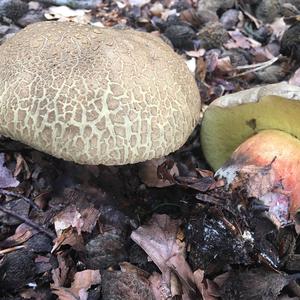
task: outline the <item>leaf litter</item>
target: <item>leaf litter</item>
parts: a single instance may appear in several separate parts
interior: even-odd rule
[[[26,299],[49,299],[55,295],[60,299],[290,299],[300,296],[297,280],[300,267],[300,257],[298,243],[299,224],[294,228],[288,221],[288,193],[279,183],[273,184],[273,175],[267,166],[258,169],[254,166],[236,167],[234,180],[228,184],[210,171],[201,154],[197,127],[195,132],[181,149],[165,158],[133,166],[114,167],[94,166],[79,166],[59,160],[4,138],[0,138],[0,280],[0,300],[16,299],[20,296]],[[204,107],[219,96],[269,82],[287,81],[299,86],[299,60],[294,49],[299,48],[297,17],[300,7],[297,1],[280,1],[279,5],[272,5],[273,1],[150,1],[72,1],[72,7],[65,6],[67,1],[55,0],[31,1],[14,0],[0,2],[0,44],[24,27],[34,22],[47,19],[87,23],[99,26],[127,27],[150,32],[163,38],[184,59],[197,80]]]

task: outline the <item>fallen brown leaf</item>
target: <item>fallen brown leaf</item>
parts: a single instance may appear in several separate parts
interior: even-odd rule
[[[31,172],[28,165],[26,161],[21,154],[17,153],[18,154],[15,154],[16,161],[16,165],[13,176],[16,177],[17,177],[23,170],[25,174],[25,178],[28,179],[31,177]]]
[[[262,46],[261,45],[260,43],[252,39],[245,36],[237,29],[233,31],[228,31],[229,35],[231,36],[231,40],[228,41],[224,46],[225,48],[230,49],[237,48],[248,49],[258,47]]]
[[[207,69],[206,64],[206,62],[203,57],[199,57],[196,62],[196,66],[197,66],[195,73],[196,71],[196,76],[199,80],[204,81],[206,76]]]
[[[171,298],[173,296],[169,287],[163,283],[161,274],[154,272],[149,278],[149,279],[151,286],[153,295],[155,300],[166,300]]]
[[[58,236],[66,229],[70,227],[75,228],[79,236],[83,230],[83,232],[91,232],[95,226],[100,215],[99,211],[93,207],[84,208],[79,210],[74,203],[68,206],[62,211],[55,216],[54,220],[54,224],[56,232]]]
[[[81,231],[91,233],[96,225],[96,224],[101,213],[96,209],[93,207],[89,207],[80,211],[81,215],[81,217],[83,220],[83,224],[81,228]]]
[[[51,287],[54,294],[58,296],[59,300],[87,300],[88,298],[88,290],[92,285],[96,285],[101,283],[101,276],[99,270],[86,270],[79,272],[75,273],[74,278],[74,279],[70,288],[64,288],[66,287],[52,285]]]
[[[170,186],[174,184],[172,181],[174,175],[178,175],[179,172],[177,167],[174,163],[170,170],[169,168],[168,171],[168,175],[170,176],[170,180],[167,180],[164,175],[163,178],[159,178],[158,173],[158,169],[165,161],[164,157],[159,159],[155,159],[144,162],[139,165],[139,176],[143,183],[147,185],[149,187],[155,187],[160,188]]]
[[[85,249],[84,246],[84,242],[82,236],[78,234],[79,233],[72,228],[73,227],[69,227],[63,231],[55,240],[54,238],[54,245],[51,251],[51,253],[53,253],[59,249],[62,245],[67,245],[71,246],[74,249],[79,251],[83,251]]]
[[[233,66],[232,66],[230,57],[228,56],[221,58],[218,59],[217,64],[217,70],[223,73],[227,74],[233,70]]]
[[[65,208],[65,209],[55,216],[54,221],[55,230],[58,236],[60,236],[64,230],[70,227],[76,228],[78,234],[81,234],[81,228],[83,225],[83,220],[81,219],[81,215],[77,209],[75,205],[70,205]]]
[[[0,248],[16,246],[17,245],[19,245],[25,242],[29,239],[36,233],[39,232],[28,225],[24,223],[21,223],[16,229],[14,234],[3,241],[0,242]]]
[[[14,178],[11,173],[11,171],[4,166],[5,161],[5,157],[4,153],[0,153],[0,188],[15,187],[19,185],[19,181]]]
[[[61,6],[53,6],[49,7],[47,12],[45,13],[45,17],[48,21],[49,20],[72,21],[78,23],[87,24],[91,21],[91,17],[90,10],[81,9],[77,9],[75,10],[63,5]]]
[[[54,287],[60,287],[64,285],[67,278],[68,274],[70,270],[70,265],[69,267],[68,260],[60,253],[58,253],[57,256],[58,266],[59,264],[58,268],[52,270],[52,279],[54,283],[51,285]]]
[[[204,279],[204,270],[198,269],[192,274],[194,274],[195,282],[197,286],[197,287],[201,292],[203,299],[204,300],[216,300],[217,298],[211,294],[210,290],[207,283],[206,279]]]
[[[180,280],[183,289],[183,293],[189,297],[185,299],[193,299],[192,296],[197,294],[197,289],[194,281],[194,277],[192,272],[184,257],[184,248],[176,239],[176,237],[180,222],[179,220],[172,220],[168,215],[154,215],[147,225],[140,226],[138,229],[132,232],[131,237],[149,256],[158,267],[162,273],[162,282],[166,282],[166,290],[172,291],[171,277],[171,273],[176,274]]]

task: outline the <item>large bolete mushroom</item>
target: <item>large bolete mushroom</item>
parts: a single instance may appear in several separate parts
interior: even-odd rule
[[[238,169],[232,167],[249,165],[262,166],[270,165],[275,174],[276,181],[281,181],[284,189],[290,193],[290,214],[294,217],[300,205],[300,88],[283,82],[242,91],[234,94],[224,96],[216,100],[209,106],[204,115],[201,132],[201,140],[204,154],[208,162],[215,170],[219,169],[219,173],[225,174],[229,177],[235,175],[231,172]]]
[[[200,99],[196,84],[184,61],[167,45],[159,38],[150,34],[129,30],[118,30],[61,22],[44,22],[30,25],[3,44],[0,49],[0,134],[17,140],[56,157],[83,164],[95,164],[118,165],[143,161],[165,155],[179,148],[187,139],[200,117]]]

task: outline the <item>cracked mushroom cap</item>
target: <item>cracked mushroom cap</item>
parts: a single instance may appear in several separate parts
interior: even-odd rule
[[[30,25],[3,44],[0,49],[0,133],[6,136],[24,143],[59,158],[84,164],[97,164],[116,165],[139,162],[165,155],[179,148],[187,139],[200,117],[200,96],[195,82],[184,61],[167,45],[157,37],[150,34],[129,30],[116,30],[109,28],[100,28],[72,23],[54,22],[43,22]]]
[[[257,87],[221,97],[211,103],[204,114],[201,131],[201,143],[204,154],[209,164],[216,170],[220,168],[230,157],[236,148],[250,137],[263,130],[273,129],[282,131],[288,133],[300,140],[300,87],[294,86],[283,82],[276,84],[272,84],[260,87]]]

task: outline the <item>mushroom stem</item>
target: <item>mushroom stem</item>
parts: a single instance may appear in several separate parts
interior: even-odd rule
[[[289,210],[292,220],[300,207],[300,140],[285,132],[277,130],[263,130],[242,143],[233,153],[230,159],[218,172],[221,172],[224,176],[231,166],[235,166],[244,167],[242,166],[253,165],[261,167],[265,166],[271,163],[271,167],[274,172],[276,182],[282,181],[281,182],[285,191],[289,193],[290,201],[290,206]],[[227,172],[228,175],[231,172]]]

